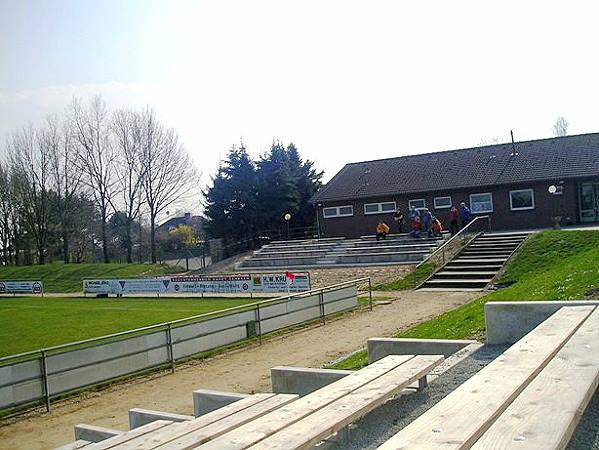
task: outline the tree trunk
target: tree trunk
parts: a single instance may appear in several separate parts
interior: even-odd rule
[[[101,212],[102,220],[102,231],[101,229],[102,236],[102,241],[103,259],[104,263],[108,263],[110,262],[108,252],[107,232],[106,217],[106,208],[103,208]]]
[[[131,225],[131,219],[127,217],[126,230],[126,257],[127,263],[131,264],[132,262],[132,246]]]
[[[155,217],[152,213],[151,215],[150,222],[150,234],[151,256],[151,260],[152,264],[157,262],[156,252],[155,231]]]
[[[68,234],[64,228],[64,225],[63,227],[63,231],[62,235],[63,243],[63,256],[64,264],[69,264],[70,262],[69,245]]]

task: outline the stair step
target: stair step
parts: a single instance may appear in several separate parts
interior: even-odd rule
[[[491,271],[487,272],[483,271],[465,271],[461,272],[447,271],[440,271],[435,274],[432,279],[443,278],[443,279],[450,278],[464,278],[469,279],[474,278],[483,279],[487,279],[489,280],[493,278],[497,272],[495,271]]]
[[[475,259],[467,258],[465,259],[459,258],[451,262],[454,265],[465,265],[482,264],[486,264],[503,265],[507,259]]]
[[[443,270],[447,270],[455,272],[470,271],[491,271],[496,272],[501,269],[501,265],[472,265],[474,266],[462,265],[452,266],[450,262],[450,264],[446,265]]]

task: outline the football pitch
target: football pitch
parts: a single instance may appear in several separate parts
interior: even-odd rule
[[[169,298],[164,297],[140,298],[136,297],[108,298],[6,297],[1,297],[0,302],[0,357],[105,335],[219,310],[254,302],[261,300],[254,298]]]

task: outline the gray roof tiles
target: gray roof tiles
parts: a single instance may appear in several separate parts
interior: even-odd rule
[[[580,177],[599,176],[599,133],[518,142],[515,143],[515,154],[510,143],[416,155],[347,164],[312,198],[311,202],[320,202],[434,191],[548,180],[557,180]]]

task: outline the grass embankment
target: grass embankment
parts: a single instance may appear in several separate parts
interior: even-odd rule
[[[27,266],[10,266],[0,267],[0,280],[43,280],[45,293],[63,293],[82,292],[82,280],[93,278],[124,278],[160,276],[182,271],[181,269],[163,264],[125,264],[115,263],[105,264],[101,263],[81,264],[71,264],[54,263],[45,265]]]
[[[524,245],[496,284],[504,287],[475,301],[410,328],[394,336],[401,338],[464,339],[471,338],[483,339],[485,334],[484,304],[491,301],[575,300],[589,298],[599,298],[599,231],[547,231],[533,235]],[[360,352],[336,364],[332,368],[347,369],[361,368],[367,364],[367,352]]]
[[[254,302],[260,299],[244,298],[112,298],[99,299],[93,298],[5,297],[0,299],[0,356],[4,356],[110,334],[174,320]]]
[[[432,274],[436,267],[435,263],[427,262],[409,273],[403,277],[389,282],[376,285],[371,289],[379,291],[396,291],[413,289],[419,285]]]

